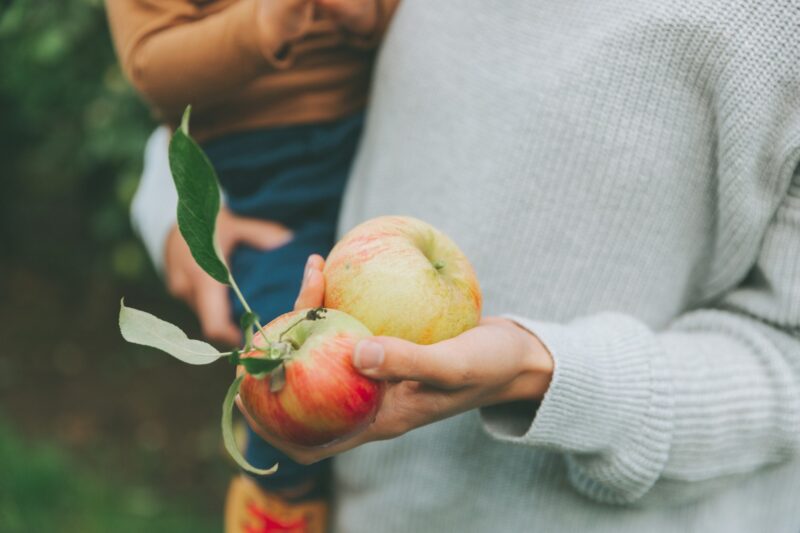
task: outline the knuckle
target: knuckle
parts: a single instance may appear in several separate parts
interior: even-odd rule
[[[474,384],[476,380],[476,376],[473,368],[466,364],[462,361],[457,364],[455,369],[450,374],[448,377],[448,384],[453,387],[462,387]]]
[[[216,325],[212,324],[203,324],[201,327],[204,336],[210,339],[218,340],[224,337],[224,330]]]
[[[475,376],[472,368],[467,365],[461,357],[451,357],[433,350],[429,355],[429,374],[431,383],[443,388],[456,388],[468,385],[473,382]]]
[[[185,279],[174,277],[176,276],[171,276],[167,278],[167,289],[170,294],[175,297],[179,298],[183,298],[186,294],[188,286]]]
[[[415,347],[409,351],[407,355],[406,361],[398,361],[400,366],[410,370],[413,374],[417,374],[421,376],[430,376],[431,370],[427,363],[427,359],[423,354],[423,348],[419,347]]]

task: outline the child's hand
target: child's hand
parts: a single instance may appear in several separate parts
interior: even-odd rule
[[[314,19],[315,4],[314,0],[261,0],[259,6],[258,21],[262,34],[272,42],[278,42],[280,48],[292,41],[304,36],[308,31]],[[280,35],[275,35],[276,30]]]
[[[167,287],[172,295],[185,301],[197,314],[205,337],[211,340],[229,345],[238,345],[241,341],[241,331],[233,321],[227,287],[214,280],[197,265],[177,227],[174,227],[168,236],[165,251],[165,276]],[[216,234],[221,253],[228,258],[237,244],[244,244],[262,250],[274,249],[288,242],[292,237],[292,231],[279,224],[268,221],[236,216],[223,207],[218,216]]]
[[[367,35],[373,32],[376,28],[378,20],[378,0],[315,0],[316,5],[323,9],[327,14],[338,22],[344,28],[353,33],[360,35]]]

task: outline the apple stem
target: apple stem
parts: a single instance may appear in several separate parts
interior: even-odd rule
[[[282,332],[280,334],[277,341],[281,342],[284,336],[285,335],[294,328],[305,320],[314,321],[322,318],[327,310],[323,307],[318,308],[310,309],[305,316],[299,319]],[[290,340],[290,344],[292,345],[294,349],[298,349],[299,347],[295,342]]]
[[[445,262],[441,260],[438,260],[434,262],[433,265],[436,270],[440,270],[444,268],[446,266]]]
[[[301,323],[307,319],[304,317],[299,319],[282,332],[280,334],[277,341],[281,342],[284,336],[290,331],[294,328]],[[296,350],[297,347],[295,343],[291,341],[290,342]]]
[[[242,305],[245,311],[249,313],[254,314],[252,310],[241,292],[231,273],[229,271],[228,276],[229,283],[238,299]],[[267,337],[262,325],[256,315],[254,322],[258,330],[262,335],[263,342],[267,342],[268,346],[271,344],[267,339]]]

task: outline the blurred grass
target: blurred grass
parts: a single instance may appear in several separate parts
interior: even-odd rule
[[[14,434],[4,422],[0,423],[0,528],[5,533],[25,533],[51,531],[62,533],[138,533],[144,531],[151,533],[209,532],[222,530],[222,525],[202,517],[192,516],[187,507],[165,501],[147,487],[110,487],[100,479],[76,465],[57,447],[47,443],[30,444]]]

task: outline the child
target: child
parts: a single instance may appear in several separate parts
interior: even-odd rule
[[[307,257],[332,247],[341,194],[361,128],[374,46],[385,28],[397,0],[109,0],[108,13],[116,48],[125,72],[161,121],[175,128],[187,103],[192,105],[191,135],[200,142],[218,172],[229,212],[222,213],[218,230],[231,247],[236,240],[253,245],[236,247],[229,259],[232,271],[254,310],[266,321],[292,308]],[[299,466],[248,431],[246,457],[254,466],[281,465],[277,475],[251,480],[243,478],[233,480],[226,508],[227,531],[294,527],[306,531],[323,531],[325,519],[323,484],[328,465]],[[199,300],[205,293],[193,284],[215,283],[199,276],[174,225],[174,209],[167,207],[161,226],[171,228],[163,248],[165,230],[159,236],[163,246],[148,246],[157,264],[165,253],[165,276],[172,292],[193,303],[207,332],[218,339],[235,341],[235,331],[226,316],[208,316],[208,308],[225,311],[229,307]],[[241,228],[255,219],[263,221],[257,236],[232,236],[230,227]],[[166,137],[163,132],[153,137],[147,152],[163,153]],[[231,298],[235,319],[243,311],[236,300]]]

